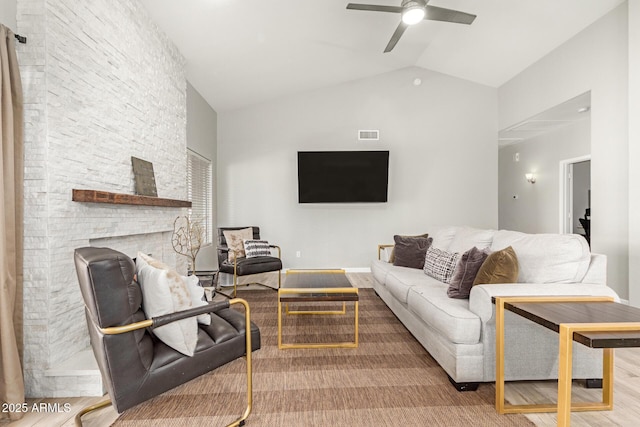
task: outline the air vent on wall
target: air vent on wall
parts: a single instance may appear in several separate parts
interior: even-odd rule
[[[379,140],[379,130],[359,130],[358,133],[358,140],[361,141],[375,141]]]

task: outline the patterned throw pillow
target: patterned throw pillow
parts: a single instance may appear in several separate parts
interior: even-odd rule
[[[228,256],[228,262],[233,264],[236,255],[239,257],[245,257],[244,244],[243,245],[244,240],[249,240],[253,238],[253,230],[250,226],[248,228],[236,230],[223,230],[223,234],[227,243],[229,249]]]
[[[247,258],[250,258],[262,256],[271,256],[271,252],[268,241],[264,240],[244,240],[244,248]]]
[[[449,284],[458,261],[459,257],[459,253],[452,253],[430,246],[426,253],[424,269],[423,270],[426,274],[444,283]]]

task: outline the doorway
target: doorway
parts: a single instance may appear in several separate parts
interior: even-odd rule
[[[564,234],[573,233],[583,235],[589,243],[590,239],[590,226],[591,214],[590,210],[591,202],[591,189],[590,181],[591,164],[590,166],[591,155],[579,157],[560,161],[560,181],[561,185],[560,192],[560,233]]]

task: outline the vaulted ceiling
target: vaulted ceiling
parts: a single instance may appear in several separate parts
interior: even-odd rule
[[[624,1],[617,0],[431,0],[430,5],[459,10],[478,15],[471,26],[425,20],[407,29],[392,53],[382,53],[400,20],[399,14],[346,10],[347,0],[191,0],[179,2],[174,0],[141,0],[154,20],[176,45],[187,60],[187,78],[217,112],[235,109],[299,92],[316,89],[412,66],[418,66],[497,88]],[[399,6],[402,0],[351,0],[351,2]]]

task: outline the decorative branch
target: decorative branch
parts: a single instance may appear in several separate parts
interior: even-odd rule
[[[196,258],[204,239],[204,231],[200,222],[196,221],[192,221],[186,216],[178,216],[174,222],[174,230],[172,236],[172,245],[175,252],[190,259],[190,268],[194,273],[196,270]]]

